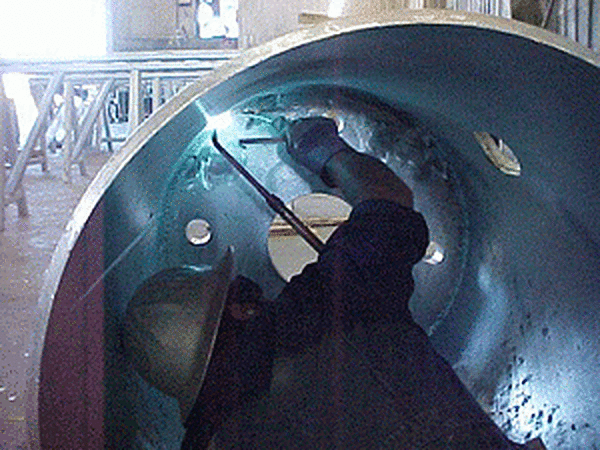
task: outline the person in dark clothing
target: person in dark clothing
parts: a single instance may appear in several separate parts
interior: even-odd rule
[[[217,270],[209,273],[192,273],[190,269],[175,269],[149,278],[136,293],[129,306],[126,323],[128,349],[137,370],[151,384],[179,400],[186,432],[182,448],[302,449],[306,448],[349,449],[505,449],[524,448],[509,441],[480,407],[444,359],[432,347],[425,332],[412,319],[408,304],[415,287],[411,269],[424,256],[429,240],[425,218],[413,209],[413,195],[407,185],[379,160],[353,150],[338,136],[336,124],[330,119],[312,117],[291,124],[289,154],[296,161],[320,176],[327,185],[338,188],[353,207],[349,220],[340,226],[327,242],[316,263],[307,265],[300,275],[293,277],[275,301],[264,301],[260,286],[240,275],[231,281],[232,257],[229,252]],[[174,305],[165,316],[165,304]]]

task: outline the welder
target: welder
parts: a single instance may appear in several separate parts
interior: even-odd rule
[[[330,187],[337,187],[353,208],[350,218],[331,235],[316,263],[307,265],[301,274],[292,278],[275,301],[264,300],[260,286],[241,275],[234,277],[234,259],[230,249],[213,271],[188,267],[165,270],[145,281],[129,303],[125,325],[125,348],[137,371],[151,385],[178,400],[186,432],[182,449],[230,448],[251,449],[504,449],[523,448],[507,439],[463,385],[450,366],[431,346],[426,334],[412,319],[408,304],[415,287],[411,269],[424,256],[428,243],[428,228],[422,215],[413,209],[413,194],[407,185],[379,160],[354,150],[339,136],[335,122],[326,118],[308,118],[290,124],[288,152],[293,160],[316,174]]]

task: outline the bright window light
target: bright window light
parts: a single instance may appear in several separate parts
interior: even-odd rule
[[[331,0],[331,1],[328,8],[328,16],[332,18],[337,18],[341,16],[345,4],[345,0]]]
[[[215,15],[215,10],[213,7],[213,0],[201,0],[198,5],[197,14],[197,19],[201,38],[211,38],[218,37],[239,38],[239,28],[237,22],[237,18],[238,0],[220,0],[219,5],[219,13]]]
[[[14,100],[18,117],[20,133],[20,144],[23,144],[33,125],[38,113],[36,106],[30,93],[29,84],[29,77],[25,75],[12,73],[2,75],[5,88],[6,96]]]
[[[106,55],[106,25],[105,0],[30,0],[26,1],[0,0],[0,58],[13,59],[69,59]]]

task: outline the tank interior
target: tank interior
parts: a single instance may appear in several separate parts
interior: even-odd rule
[[[114,181],[86,195],[97,202],[59,278],[41,364],[40,406],[54,406],[58,393],[44,384],[53,378],[52,367],[60,357],[56,327],[69,303],[100,304],[102,346],[96,349],[101,357],[86,370],[100,372],[93,383],[102,385],[98,397],[102,403],[103,439],[106,448],[178,448],[183,433],[176,403],[144,383],[123,358],[119,327],[129,299],[141,281],[164,268],[181,265],[211,265],[233,244],[238,272],[261,284],[268,298],[274,298],[284,283],[268,255],[268,236],[274,213],[244,179],[217,153],[210,140],[216,128],[219,140],[265,187],[286,202],[313,192],[339,194],[290,160],[281,141],[240,145],[240,138],[282,137],[282,120],[321,115],[337,119],[343,138],[359,151],[376,156],[403,178],[415,193],[415,209],[425,214],[435,246],[429,258],[415,267],[416,290],[410,304],[414,316],[483,407],[513,441],[522,442],[540,436],[550,449],[600,449],[600,341],[600,183],[600,68],[597,62],[528,34],[528,29],[425,22],[353,27],[315,39],[281,41],[256,63],[228,72],[179,108],[137,131],[150,137],[130,144],[127,164],[108,166]],[[61,304],[69,282],[90,258],[100,264],[77,293]],[[206,241],[191,243],[185,232],[189,222],[201,218],[211,227]],[[53,440],[49,418],[40,412],[39,424],[42,443]],[[96,237],[81,244],[91,232]]]

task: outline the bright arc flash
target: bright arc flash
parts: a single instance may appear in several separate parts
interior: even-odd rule
[[[211,129],[222,130],[228,128],[233,122],[233,115],[228,111],[217,116],[209,116],[207,120],[207,128]]]
[[[328,16],[332,18],[337,18],[341,16],[345,4],[345,0],[331,0],[331,1],[328,8]]]

